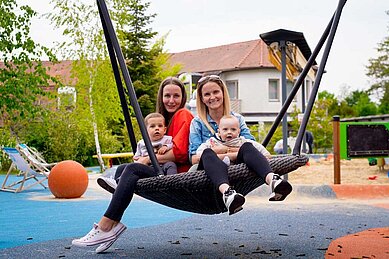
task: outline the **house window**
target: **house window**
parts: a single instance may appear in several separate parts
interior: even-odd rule
[[[64,86],[66,87],[62,87],[58,88],[57,93],[58,91],[58,98],[57,103],[58,101],[58,108],[63,107],[70,111],[73,110],[76,104],[76,100],[77,94],[75,88],[76,87]]]
[[[286,85],[287,92],[287,96],[289,96],[293,88],[294,84],[295,83],[289,80],[287,80]],[[295,98],[294,96],[293,101],[297,101],[297,95],[295,95]]]
[[[232,80],[230,81],[226,81],[226,84],[228,91],[230,99],[238,99],[238,81],[236,80]]]
[[[269,79],[269,101],[278,101],[281,99],[279,98],[280,94],[279,79]]]

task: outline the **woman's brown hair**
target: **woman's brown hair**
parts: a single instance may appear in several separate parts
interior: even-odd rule
[[[166,122],[166,126],[168,127],[171,119],[174,114],[170,114],[166,109],[163,102],[163,90],[165,86],[170,85],[175,85],[181,88],[182,100],[179,109],[184,108],[187,100],[187,96],[184,85],[178,78],[174,77],[168,77],[161,82],[158,93],[157,100],[156,111],[164,116]]]

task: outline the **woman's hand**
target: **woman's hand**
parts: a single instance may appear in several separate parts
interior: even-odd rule
[[[224,154],[228,153],[228,147],[227,147],[223,145],[214,145],[213,147],[212,145],[212,150],[217,154]]]
[[[140,157],[136,160],[134,159],[136,163],[140,163],[145,165],[149,165],[151,161],[150,160],[149,156],[144,156],[146,157]]]
[[[239,147],[229,147],[222,145],[214,145],[212,148],[213,151],[217,154],[222,154],[233,153],[237,153],[239,151]]]
[[[227,149],[227,153],[237,153],[239,151],[240,147],[230,147]]]

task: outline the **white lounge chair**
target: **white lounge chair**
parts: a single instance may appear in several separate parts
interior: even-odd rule
[[[28,189],[38,184],[47,189],[47,186],[43,182],[48,179],[49,172],[39,171],[34,170],[31,163],[21,155],[19,151],[15,148],[7,147],[3,147],[2,149],[4,153],[6,153],[12,162],[12,163],[9,169],[1,186],[1,191],[15,192],[20,192]],[[11,183],[7,183],[9,179],[10,174],[14,169],[18,170],[20,173],[18,177],[22,178],[22,179],[15,181]]]
[[[58,163],[47,163],[39,152],[34,148],[30,147],[25,144],[17,144],[16,148],[22,155],[25,159],[27,159],[32,168],[33,169],[38,172],[46,173],[48,174],[53,166],[57,164]]]

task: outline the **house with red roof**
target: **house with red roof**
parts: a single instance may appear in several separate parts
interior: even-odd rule
[[[277,44],[268,45],[261,39],[254,40],[177,53],[172,53],[169,58],[170,65],[181,64],[180,78],[184,81],[188,96],[194,91],[198,80],[202,75],[215,74],[219,75],[226,84],[230,95],[232,110],[242,114],[248,123],[273,122],[282,106],[282,100],[280,62],[280,55]],[[311,53],[310,49],[304,40],[304,44],[288,43],[287,52],[287,73],[288,77],[287,86],[287,93],[291,90],[296,79],[304,66]],[[43,64],[48,70],[49,75],[60,78],[63,84],[72,89],[75,84],[75,79],[71,77],[72,61],[66,60],[54,64],[45,60]],[[292,112],[294,104],[301,110],[303,105],[307,103],[315,78],[315,70],[311,68],[301,88],[297,94],[288,112]],[[44,87],[49,91],[58,91],[54,83]]]
[[[181,77],[186,84],[188,94],[192,93],[199,78],[203,75],[215,74],[220,76],[226,84],[229,92],[233,110],[245,116],[246,121],[250,123],[265,122],[272,122],[282,107],[281,75],[280,64],[276,62],[280,54],[277,51],[277,46],[269,46],[261,39],[254,40],[177,53],[172,53],[169,59],[170,65],[181,64],[182,68],[180,72]],[[294,82],[302,68],[311,54],[309,47],[301,51],[296,44],[289,43],[288,59],[290,64],[288,64],[289,78],[287,82],[287,92],[289,93],[293,86]],[[315,77],[315,71],[311,69],[304,81],[305,97],[305,103],[307,102]],[[291,106],[296,105],[301,111],[303,106],[302,97],[302,90],[300,89]],[[290,107],[288,113],[294,109]]]

